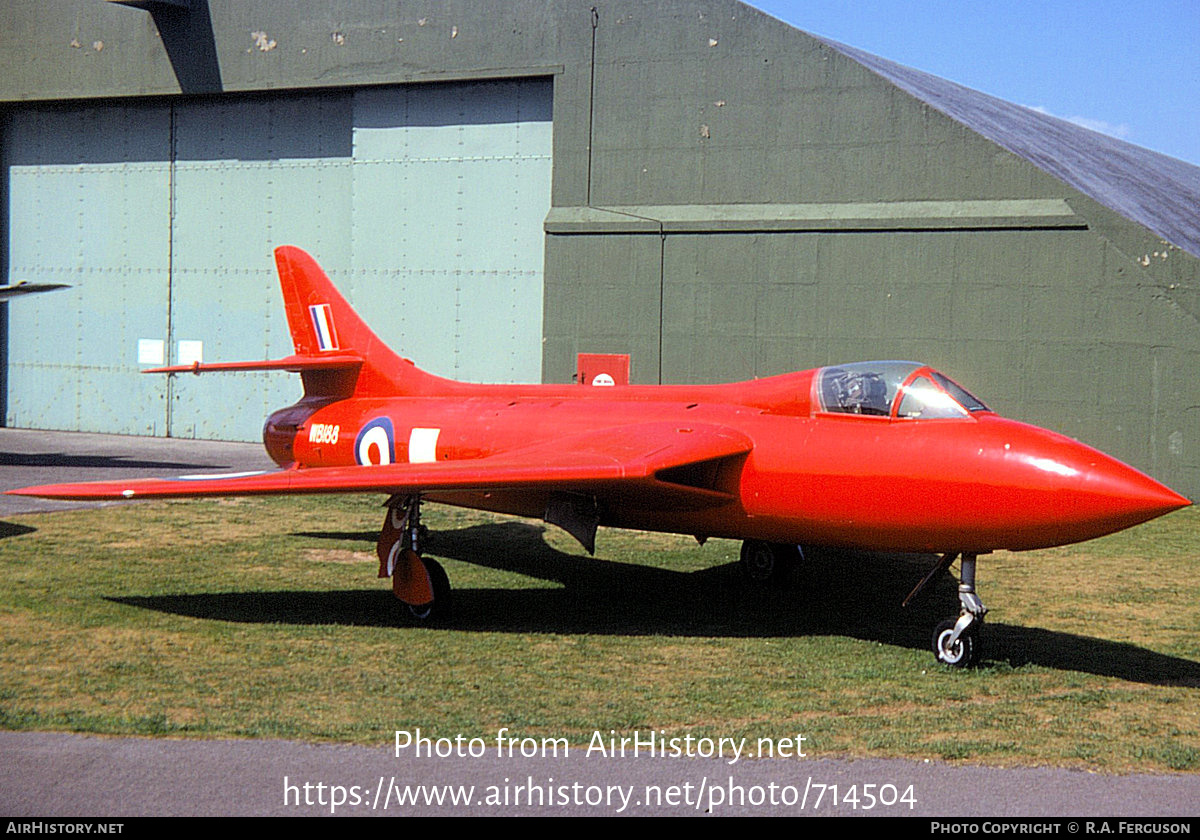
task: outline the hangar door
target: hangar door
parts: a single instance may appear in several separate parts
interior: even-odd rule
[[[286,374],[244,373],[167,377],[140,375],[139,369],[160,364],[276,357],[292,352],[271,255],[274,246],[294,243],[310,251],[385,342],[436,374],[477,381],[541,381],[543,222],[550,205],[551,143],[551,81],[537,79],[379,88],[262,97],[29,108],[11,113],[3,136],[8,281],[66,282],[73,288],[16,301],[9,306],[6,423],[11,426],[241,440],[258,439],[264,416],[300,396],[299,379]]]

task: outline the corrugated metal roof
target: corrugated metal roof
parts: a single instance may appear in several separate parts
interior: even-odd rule
[[[1200,167],[983,93],[921,71],[898,64],[837,42],[817,37],[823,43],[863,65],[910,94],[1129,219],[1138,222],[1171,243],[1200,258]]]

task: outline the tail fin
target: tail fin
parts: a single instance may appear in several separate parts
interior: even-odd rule
[[[314,259],[298,247],[281,246],[275,252],[287,319],[295,350],[294,354],[285,358],[257,361],[201,363],[145,369],[142,373],[164,373],[283,370],[301,373],[306,396],[327,398],[451,394],[464,392],[470,386],[421,371],[410,360],[399,357],[378,338],[341,295]]]
[[[303,250],[293,246],[280,246],[275,253],[287,319],[297,357],[318,363],[322,357],[356,356],[363,360],[358,368],[333,367],[326,369],[315,366],[301,370],[306,396],[347,396],[424,395],[452,390],[457,383],[421,371],[412,362],[397,355],[373,332],[338,291],[315,260]]]

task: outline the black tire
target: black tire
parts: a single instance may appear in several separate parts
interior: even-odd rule
[[[964,631],[952,647],[946,644],[956,625],[957,620],[946,620],[936,625],[932,639],[932,648],[936,659],[941,663],[950,667],[961,668],[975,667],[980,657],[980,649],[978,629],[980,625],[976,621]]]
[[[796,545],[773,543],[756,540],[748,540],[743,542],[740,556],[740,566],[747,580],[755,586],[768,587],[783,587],[789,580],[793,569],[800,557],[800,550]]]
[[[427,623],[443,621],[449,618],[451,606],[451,586],[444,568],[436,560],[423,556],[421,560],[429,575],[434,595],[433,602],[418,607],[409,605],[408,609],[413,617],[420,622]]]

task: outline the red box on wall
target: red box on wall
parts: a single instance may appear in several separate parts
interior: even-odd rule
[[[630,378],[630,356],[626,354],[604,354],[578,353],[577,358],[577,368],[576,381],[580,384],[601,386],[628,385]]]

